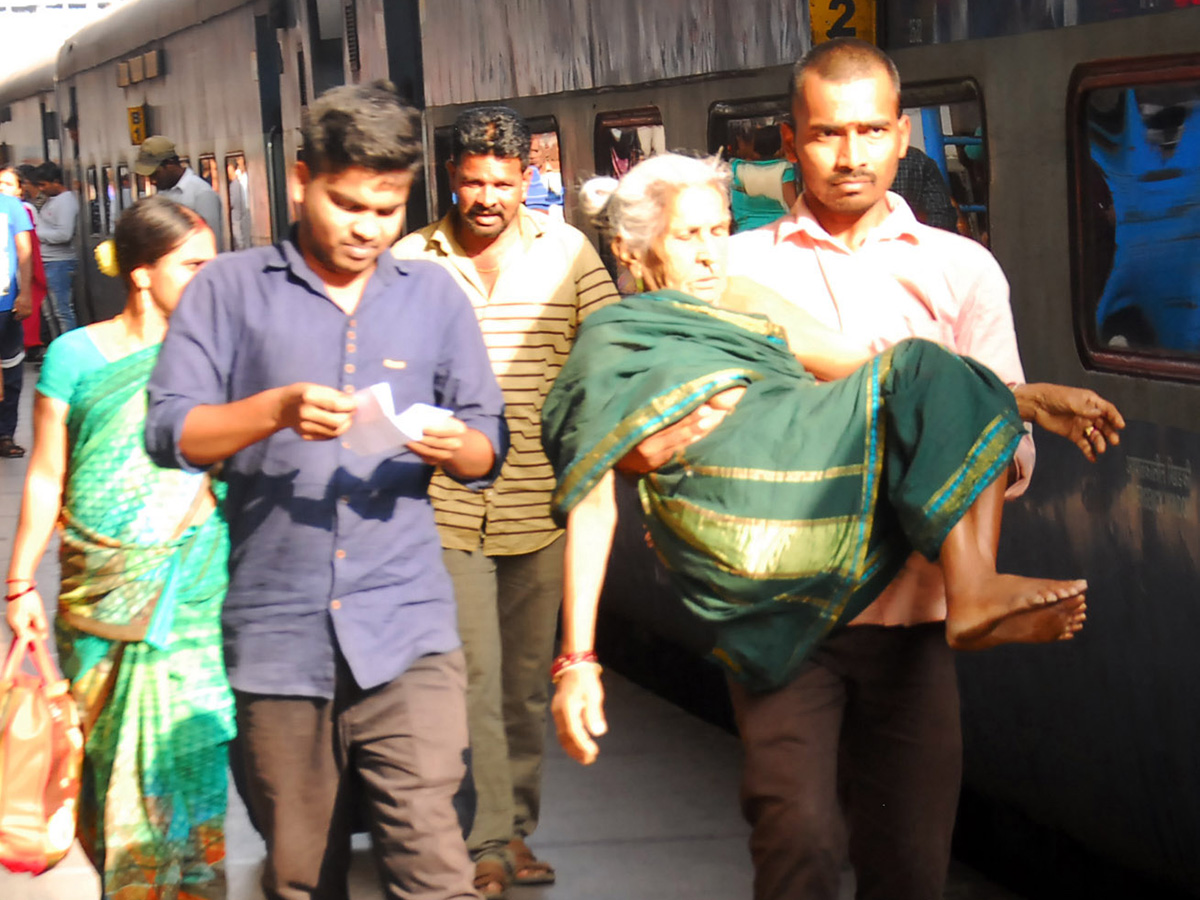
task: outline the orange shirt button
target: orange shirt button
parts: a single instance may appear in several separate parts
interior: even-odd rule
[[[350,449],[350,442],[346,441],[341,441],[341,445],[343,449]]]
[[[338,559],[342,559],[346,558],[346,551],[343,549],[338,549],[335,554]]]
[[[354,386],[348,384],[343,387],[343,391],[350,394],[354,393]]]
[[[354,340],[356,337],[356,333],[352,330],[347,332],[346,336],[348,340]]]
[[[347,373],[355,373],[355,367],[353,363],[349,363],[344,366],[344,371]]]
[[[346,349],[348,353],[354,353],[356,350],[356,346],[352,343],[348,343]]]
[[[331,602],[331,608],[334,610],[339,610],[341,607],[341,601],[336,599]]]

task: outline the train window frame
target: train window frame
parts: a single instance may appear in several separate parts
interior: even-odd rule
[[[249,178],[249,168],[246,159],[246,154],[242,151],[233,151],[225,153],[225,181],[228,200],[226,207],[226,216],[229,232],[229,245],[231,250],[247,249],[253,246],[253,215],[250,205]],[[231,164],[236,165],[240,159],[241,170],[246,182],[240,184],[244,196],[243,200],[247,222],[247,232],[244,246],[236,246],[235,241],[235,235],[239,233],[234,220],[233,197],[233,187],[234,179],[229,178],[229,168]]]
[[[215,153],[202,154],[197,158],[198,168],[195,173],[220,195],[222,192],[222,180],[218,163]],[[211,179],[205,175],[206,163],[211,166],[212,177]]]
[[[717,100],[710,104],[707,119],[707,150],[710,155],[721,157],[730,167],[729,205],[734,232],[751,230],[788,214],[790,205],[788,201],[798,187],[795,163],[789,160],[780,125],[791,122],[791,113],[786,93],[772,96],[735,100]],[[774,119],[780,145],[773,158],[758,161],[754,156],[743,157],[736,151],[744,143],[739,139],[735,148],[732,123],[741,122],[754,126],[753,136],[746,132],[753,151],[757,152],[760,147],[758,133],[769,125],[765,119]],[[748,197],[740,178],[760,165],[769,166],[760,176],[768,174],[779,188],[779,196],[764,196],[755,191]],[[750,163],[746,169],[738,168],[741,162]]]
[[[129,166],[121,162],[117,167],[117,189],[120,196],[119,208],[122,212],[130,207],[137,200],[133,174]],[[124,192],[126,183],[128,184],[130,193],[127,197]]]
[[[453,140],[454,124],[448,124],[433,128],[432,145],[434,164],[434,206],[438,222],[450,211],[452,194],[447,167],[450,157]],[[553,132],[558,138],[560,172],[564,169],[562,133],[555,115],[541,115],[524,118],[531,136]],[[564,214],[568,208],[566,195],[568,192],[564,190]]]
[[[640,107],[612,110],[598,110],[594,116],[592,158],[597,175],[615,176],[611,163],[611,157],[601,154],[602,144],[607,147],[610,155],[612,139],[610,135],[606,133],[615,128],[657,127],[662,129],[665,144],[666,129],[660,107],[656,105],[646,105]]]
[[[1098,234],[1092,217],[1086,210],[1090,195],[1087,187],[1090,153],[1087,118],[1088,98],[1094,91],[1200,81],[1200,64],[1193,53],[1081,63],[1073,69],[1068,85],[1066,112],[1070,258],[1071,296],[1073,328],[1077,351],[1084,366],[1090,370],[1150,378],[1195,383],[1200,382],[1200,353],[1189,359],[1175,351],[1157,348],[1118,348],[1101,344],[1094,301],[1095,274],[1092,262]]]
[[[136,189],[137,199],[141,199],[152,196],[157,193],[157,188],[148,176],[136,174]]]
[[[980,180],[985,192],[984,203],[982,212],[960,212],[960,222],[965,218],[970,228],[970,234],[965,235],[990,249],[992,242],[991,190],[992,170],[987,107],[983,91],[976,78],[964,77],[901,84],[901,111],[972,103],[977,107],[980,130],[978,140],[983,160]],[[949,181],[948,188],[957,205],[962,202],[954,190],[954,181]],[[975,136],[966,136],[974,141]],[[969,171],[964,168],[964,172],[969,176]],[[924,146],[916,148],[926,150]]]
[[[740,119],[760,118],[779,115],[790,121],[791,115],[786,94],[738,100],[718,100],[709,105],[707,135],[708,154],[715,155],[719,153],[727,146],[724,138],[729,121]]]
[[[103,232],[110,235],[115,227],[116,220],[121,210],[116,180],[116,167],[110,164],[99,167],[101,210]]]
[[[103,235],[103,225],[99,193],[98,168],[94,165],[86,167],[83,189],[86,196],[89,218],[89,234],[94,237]]]

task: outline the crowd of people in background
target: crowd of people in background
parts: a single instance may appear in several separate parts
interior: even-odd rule
[[[551,672],[560,738],[575,758],[590,762],[605,726],[592,628],[606,525],[586,552],[572,554],[563,521],[592,488],[611,507],[613,473],[655,480],[646,527],[670,517],[662,480],[693,475],[681,456],[743,403],[763,437],[713,440],[721,473],[769,470],[745,459],[776,441],[769,376],[818,405],[836,389],[855,418],[854,383],[900,379],[866,367],[943,368],[987,394],[937,410],[963,423],[965,447],[925,444],[941,456],[885,566],[850,578],[862,601],[839,610],[853,626],[825,634],[835,615],[808,607],[825,625],[803,639],[780,627],[778,596],[752,598],[755,617],[713,654],[725,660],[746,755],[742,806],[752,826],[757,899],[834,898],[847,854],[858,872],[860,897],[931,900],[943,893],[962,749],[951,644],[1066,640],[1082,627],[1086,583],[1019,583],[993,571],[1002,500],[1023,490],[1034,462],[1023,418],[1073,441],[1090,460],[1117,440],[1121,414],[1091,391],[1024,383],[1003,272],[982,245],[921,223],[936,199],[914,211],[892,188],[909,144],[894,64],[872,45],[845,39],[820,46],[798,64],[790,82],[791,120],[736,131],[729,146],[735,164],[664,156],[653,125],[612,130],[612,173],[603,212],[615,255],[641,296],[625,303],[588,236],[562,221],[564,184],[556,140],[504,106],[467,109],[456,120],[448,169],[454,204],[440,221],[400,238],[423,147],[419,115],[386,84],[335,87],[308,107],[290,188],[297,226],[277,244],[249,249],[245,171],[229,165],[234,250],[223,255],[221,198],[161,134],[145,140],[134,167],[158,192],[123,209],[115,225],[115,271],[127,293],[121,314],[74,332],[79,198],[55,163],[0,172],[0,213],[5,229],[0,327],[0,456],[16,457],[15,412],[25,347],[50,342],[34,402],[39,425],[7,580],[8,621],[18,635],[50,633],[33,574],[57,523],[65,551],[56,618],[59,655],[85,719],[87,770],[78,832],[110,895],[223,897],[225,767],[231,740],[237,782],[268,847],[262,887],[269,900],[344,897],[352,828],[364,816],[388,896],[501,899],[513,884],[551,884],[558,873],[527,844],[538,824]],[[585,337],[618,323],[613,381],[583,391],[604,405],[632,385],[625,364],[635,343],[658,354],[648,377],[672,382],[636,419],[596,420],[577,461],[572,383]],[[758,589],[794,558],[757,552],[762,536],[709,529],[678,540],[677,552],[712,582],[710,612],[733,589]],[[394,446],[367,445],[356,427],[365,388],[389,391],[396,410],[425,403],[441,412]],[[784,448],[816,446],[803,491],[824,491],[836,426],[813,433],[807,412]],[[694,390],[693,357],[723,347],[737,358],[741,379]],[[805,534],[794,547],[807,578],[825,579],[836,563]],[[928,492],[963,480],[974,486],[933,529]],[[969,523],[968,555],[944,551],[951,615],[940,569],[926,558],[961,531]],[[957,616],[960,585],[996,602],[980,621]],[[907,416],[918,420],[953,376],[928,378]],[[729,547],[767,567],[732,583]],[[854,365],[823,373],[821,360],[848,341]],[[972,456],[993,417],[1004,426],[991,455]],[[565,587],[573,597],[560,657],[553,656]],[[603,491],[576,481],[576,462],[605,479]],[[878,499],[886,515],[907,509],[891,497]],[[928,165],[911,181],[930,190]]]

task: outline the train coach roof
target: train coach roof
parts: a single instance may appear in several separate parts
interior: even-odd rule
[[[33,63],[26,68],[6,77],[0,87],[0,105],[7,104],[53,91],[55,72],[55,55],[38,62]]]
[[[57,60],[57,75],[60,80],[117,59],[150,43],[219,16],[233,9],[246,5],[255,0],[132,0],[115,8],[109,15],[85,27],[68,39],[59,50]]]

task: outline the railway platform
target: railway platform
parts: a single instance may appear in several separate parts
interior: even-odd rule
[[[610,730],[596,764],[586,770],[564,756],[552,734],[548,738],[542,823],[530,843],[537,853],[556,865],[558,884],[510,889],[509,900],[737,900],[751,896],[752,870],[747,849],[748,830],[738,811],[737,796],[740,749],[736,738],[682,711],[611,671],[605,674]],[[4,900],[97,900],[101,893],[97,876],[77,844],[63,862],[37,879],[0,870],[0,897]],[[239,798],[231,789],[227,834],[228,900],[259,900],[263,843],[251,827]],[[0,459],[0,561],[8,565],[28,456],[21,460]],[[1020,900],[957,862],[952,869],[946,900]],[[350,896],[355,900],[382,899],[365,834],[356,837]],[[32,448],[31,407],[37,369],[28,367],[17,443]],[[57,560],[52,546],[36,575],[49,605],[57,592]],[[840,900],[853,900],[853,877],[845,874]],[[6,648],[11,635],[0,621],[0,635]]]

